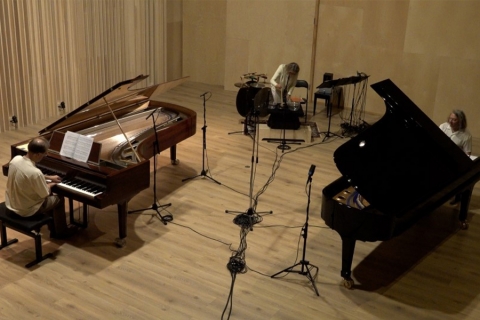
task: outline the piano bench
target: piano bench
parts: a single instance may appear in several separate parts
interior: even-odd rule
[[[35,250],[36,258],[31,262],[26,264],[25,267],[28,268],[35,265],[44,260],[53,256],[53,254],[49,253],[45,255],[42,255],[41,235],[38,230],[43,226],[50,222],[53,218],[45,215],[40,215],[37,217],[23,218],[18,216],[7,208],[3,201],[0,205],[1,240],[0,245],[0,250],[14,243],[18,242],[18,239],[12,239],[8,241],[7,239],[6,226],[14,230],[33,238],[35,241]]]

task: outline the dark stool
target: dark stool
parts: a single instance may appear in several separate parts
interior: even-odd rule
[[[5,203],[3,201],[0,205],[1,238],[0,250],[19,241],[15,238],[8,241],[7,239],[6,226],[21,233],[33,238],[35,241],[35,249],[36,259],[24,266],[27,268],[33,266],[46,259],[54,256],[51,252],[42,256],[42,250],[41,235],[39,232],[40,228],[53,220],[52,217],[44,215],[37,215],[33,217],[24,218],[20,217],[6,207]]]
[[[327,115],[329,110],[330,104],[330,100],[332,93],[332,89],[330,88],[320,88],[322,89],[318,89],[314,94],[314,102],[313,115],[315,115],[316,111],[316,107],[317,99],[324,99],[325,101],[325,105],[327,109]]]

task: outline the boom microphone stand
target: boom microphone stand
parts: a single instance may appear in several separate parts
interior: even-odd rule
[[[311,269],[316,269],[315,276],[316,277],[318,271],[318,267],[311,264],[306,259],[306,250],[308,230],[309,210],[311,189],[311,185],[312,177],[316,167],[312,164],[310,168],[307,180],[307,184],[309,184],[308,193],[308,201],[306,213],[306,221],[304,226],[302,229],[302,235],[304,239],[302,260],[294,265],[283,270],[271,276],[271,278],[275,278],[278,275],[284,272],[288,273],[292,272],[304,275],[310,280],[315,291],[317,296],[319,295],[315,282],[315,278],[311,274]],[[301,266],[301,270],[294,271],[294,267]]]
[[[153,131],[155,135],[155,140],[153,144],[154,158],[154,184],[153,188],[154,192],[154,201],[151,207],[136,210],[132,211],[128,211],[128,213],[134,213],[147,210],[154,210],[159,218],[165,225],[169,222],[173,220],[173,216],[170,214],[163,216],[161,214],[161,210],[165,210],[165,208],[170,207],[171,203],[160,205],[157,204],[158,200],[157,201],[156,183],[157,161],[157,156],[159,152],[159,146],[158,135],[156,131],[156,120],[154,114],[156,113],[158,109],[156,109],[145,119],[152,117],[153,127]]]
[[[256,166],[256,163],[258,163],[258,146],[259,142],[257,136],[259,132],[259,116],[258,111],[252,110],[256,125],[255,136],[252,137],[253,145],[252,150],[251,165],[250,182],[250,186],[249,195],[250,205],[246,212],[225,210],[225,213],[240,213],[234,220],[235,223],[241,225],[245,225],[245,219],[250,227],[250,230],[253,230],[253,224],[257,223],[255,215],[263,213],[267,213],[271,214],[274,211],[262,212],[256,212],[254,208],[253,200],[254,174]]]
[[[208,170],[205,170],[206,147],[206,127],[207,129],[206,122],[206,94],[210,92],[205,92],[205,93],[200,96],[203,97],[204,119],[204,126],[202,127],[203,135],[203,140],[202,161],[202,170],[200,174],[195,176],[183,179],[182,182],[202,176],[207,178],[211,180],[216,183],[221,185],[222,184],[207,174]],[[211,97],[211,92],[210,95]]]

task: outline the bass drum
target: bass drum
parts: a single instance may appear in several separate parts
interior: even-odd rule
[[[250,87],[242,87],[244,88],[240,88],[237,94],[236,101],[236,105],[238,113],[242,116],[246,117],[249,112],[254,109],[254,100],[255,96],[261,89],[262,88]]]

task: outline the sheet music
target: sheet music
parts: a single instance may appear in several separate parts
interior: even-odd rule
[[[64,137],[60,152],[60,156],[64,156],[83,162],[87,162],[93,143],[93,138],[89,137],[73,132],[67,131]]]

